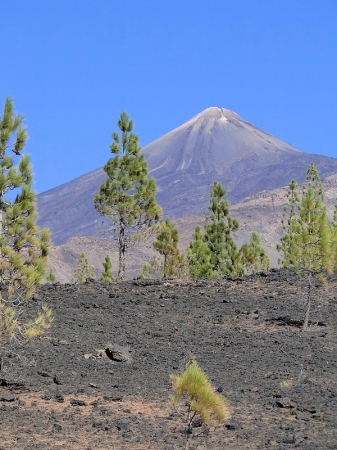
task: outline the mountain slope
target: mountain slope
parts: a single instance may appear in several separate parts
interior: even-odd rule
[[[204,214],[207,210],[210,187],[214,180],[220,181],[226,188],[231,202],[235,202],[262,190],[269,190],[284,186],[293,178],[300,182],[304,180],[307,167],[312,161],[319,168],[322,178],[337,173],[337,159],[302,152],[250,124],[231,111],[215,107],[207,109],[179,127],[143,148],[149,164],[150,174],[156,178],[158,186],[158,202],[162,205],[165,215],[174,218],[183,217],[187,214]],[[101,227],[102,219],[94,209],[93,198],[106,176],[101,169],[97,169],[70,182],[38,195],[38,205],[41,225],[49,226],[52,231],[54,244],[62,244],[74,236],[101,236],[105,226]]]
[[[284,208],[288,202],[286,196],[287,188],[279,188],[271,191],[262,191],[247,197],[230,206],[231,215],[240,221],[239,231],[235,235],[235,240],[239,247],[249,240],[250,234],[254,231],[258,231],[261,238],[262,245],[266,250],[270,259],[271,267],[277,267],[277,262],[280,255],[275,248],[283,233],[281,221]],[[49,264],[56,276],[57,280],[63,283],[70,281],[75,266],[82,251],[86,253],[90,262],[95,268],[95,276],[99,279],[102,272],[102,263],[106,255],[109,254],[113,267],[113,272],[117,277],[118,259],[118,251],[117,242],[113,240],[94,237],[73,237],[65,244],[53,247],[50,254]],[[139,276],[143,264],[147,263],[152,255],[156,254],[152,247],[150,242],[141,242],[127,253],[127,277],[132,278]],[[182,251],[186,248],[197,225],[203,227],[205,223],[204,216],[199,214],[194,214],[173,220],[179,231],[179,246]],[[326,202],[329,216],[332,217],[337,196],[337,176],[333,176],[326,179],[323,184]]]

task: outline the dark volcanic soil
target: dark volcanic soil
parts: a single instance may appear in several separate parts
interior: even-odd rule
[[[0,387],[0,449],[185,449],[184,419],[183,409],[174,410],[168,400],[170,393],[169,375],[182,370],[191,352],[217,389],[222,390],[230,406],[231,418],[200,435],[204,428],[196,428],[189,449],[337,449],[337,443],[337,278],[332,279],[325,285],[319,284],[313,289],[317,305],[311,313],[312,322],[308,333],[300,330],[305,308],[305,282],[276,270],[267,276],[258,276],[236,281],[155,282],[133,281],[109,283],[89,282],[83,285],[48,285],[41,287],[32,303],[33,310],[42,302],[47,302],[54,310],[55,322],[47,336],[11,353],[7,359],[6,384]],[[114,360],[109,359],[103,350],[108,347],[113,351],[113,344],[130,348],[125,356],[113,353]]]

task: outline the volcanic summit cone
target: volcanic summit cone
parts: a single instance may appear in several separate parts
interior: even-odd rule
[[[200,113],[182,125],[146,146],[142,149],[149,163],[150,175],[156,177],[158,188],[157,200],[163,208],[165,216],[173,218],[182,217],[189,213],[206,213],[208,204],[210,187],[215,180],[221,182],[228,192],[230,201],[234,202],[261,190],[268,190],[287,185],[292,178],[300,182],[304,180],[307,168],[312,161],[319,169],[322,178],[337,173],[337,159],[301,152],[290,145],[268,134],[244,120],[234,112],[223,108],[211,107]],[[62,243],[72,236],[91,236],[100,235],[101,231],[97,227],[100,218],[93,205],[93,197],[106,177],[102,169],[97,169],[70,182],[39,195],[38,200],[40,223],[50,227],[53,233],[53,239],[56,244]]]

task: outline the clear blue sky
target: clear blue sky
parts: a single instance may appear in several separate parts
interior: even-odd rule
[[[103,165],[110,156],[109,145],[120,113],[125,109],[136,124],[135,130],[143,146],[175,128],[206,108],[216,106],[231,109],[256,126],[304,151],[337,157],[337,0],[99,0],[0,0],[1,21],[0,34],[1,49],[0,106],[2,110],[6,95],[13,98],[16,111],[25,115],[30,138],[26,151],[32,155],[37,192],[42,192]]]

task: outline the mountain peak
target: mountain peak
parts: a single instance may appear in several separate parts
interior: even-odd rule
[[[143,148],[145,156],[147,156],[152,175],[159,177],[164,173],[177,174],[182,171],[186,174],[187,169],[195,176],[209,173],[220,174],[228,164],[232,164],[248,158],[254,158],[254,165],[260,168],[278,161],[281,155],[297,154],[298,150],[282,141],[264,132],[243,119],[236,113],[228,109],[216,107],[209,107],[193,117],[185,123]]]
[[[208,108],[207,108],[196,116],[194,117],[206,117],[212,119],[216,119],[220,120],[221,119],[225,119],[229,120],[233,118],[240,118],[239,115],[232,111],[228,109],[217,107],[210,107]]]

